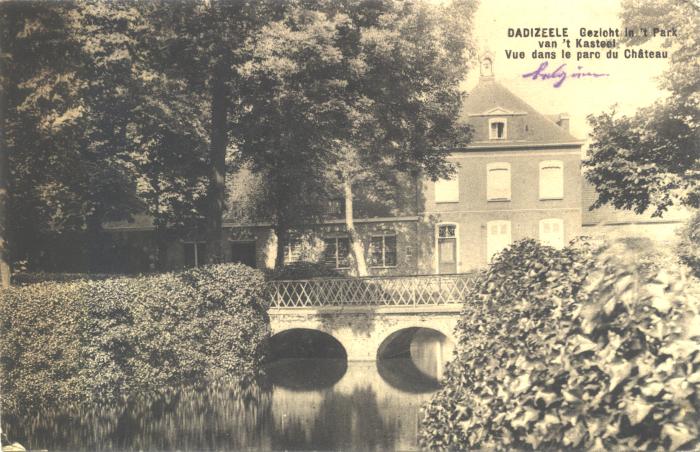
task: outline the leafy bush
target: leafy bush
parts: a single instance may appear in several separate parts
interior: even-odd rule
[[[280,269],[276,269],[269,272],[267,276],[267,280],[288,280],[309,279],[325,277],[340,277],[344,276],[334,269],[328,267],[321,263],[309,262],[303,261],[285,265]]]
[[[3,369],[1,380],[4,411],[14,413],[52,404],[87,401],[111,401],[127,395],[142,394],[197,380],[225,377],[246,378],[254,372],[267,331],[268,320],[262,292],[264,281],[262,273],[246,266],[227,264],[153,276],[92,281],[82,279],[64,283],[39,283],[0,291],[0,359]]]
[[[677,249],[679,257],[682,262],[690,267],[696,277],[700,278],[700,211],[697,211],[691,218],[686,226],[681,231],[679,244]]]
[[[645,449],[690,447],[698,445],[700,417],[700,323],[697,286],[690,287],[674,274],[664,270],[647,274],[638,271],[635,256],[628,257],[617,248],[592,254],[586,248],[557,251],[528,240],[515,244],[499,256],[467,297],[459,326],[460,338],[457,355],[446,371],[445,386],[427,406],[420,437],[424,448],[458,450],[478,448],[517,449]]]

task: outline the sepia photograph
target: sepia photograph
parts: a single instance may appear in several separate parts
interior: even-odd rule
[[[694,0],[0,0],[0,451],[325,451],[700,450],[700,2]]]

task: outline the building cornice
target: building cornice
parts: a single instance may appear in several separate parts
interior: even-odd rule
[[[674,224],[684,224],[686,220],[682,219],[660,219],[656,220],[652,219],[648,219],[646,220],[640,220],[618,221],[605,221],[605,220],[597,222],[583,222],[581,227],[595,227],[618,226],[643,225],[651,225]]]
[[[537,149],[544,148],[548,149],[553,148],[567,148],[580,147],[584,145],[586,141],[575,141],[571,142],[561,142],[545,143],[525,142],[521,143],[517,142],[504,143],[478,142],[470,144],[466,147],[453,150],[454,153],[487,150],[516,149]]]
[[[397,222],[403,222],[418,221],[420,216],[401,216],[399,217],[385,217],[363,218],[357,218],[352,221],[358,224],[376,223]],[[258,227],[271,227],[272,223],[267,222],[245,223],[237,223],[228,221],[223,224],[223,228],[235,228]],[[341,219],[335,219],[333,220],[324,220],[317,222],[310,223],[300,226],[313,226],[317,225],[321,226],[326,225],[341,225],[345,224],[345,220]]]

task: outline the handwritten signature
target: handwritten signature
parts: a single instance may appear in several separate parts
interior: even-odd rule
[[[530,78],[533,80],[555,80],[553,87],[558,88],[563,84],[566,79],[570,77],[576,79],[591,77],[594,78],[607,77],[611,74],[605,73],[582,72],[582,66],[578,66],[577,71],[570,74],[567,73],[566,68],[566,64],[562,64],[552,71],[546,71],[549,66],[549,61],[543,61],[536,70],[528,73],[522,74],[522,78]]]

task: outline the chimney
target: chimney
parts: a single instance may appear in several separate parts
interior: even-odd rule
[[[560,126],[563,129],[568,132],[570,127],[570,118],[568,114],[569,113],[561,113],[558,118],[556,122],[556,124]]]

